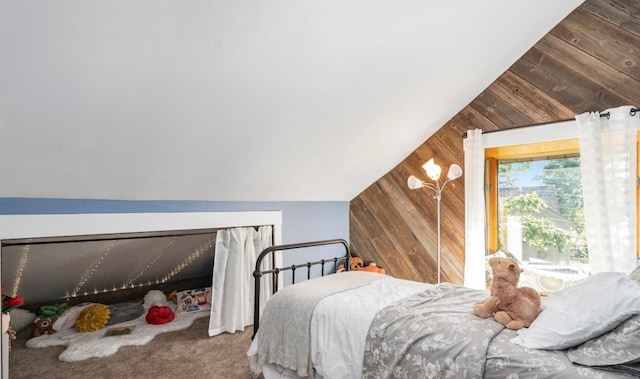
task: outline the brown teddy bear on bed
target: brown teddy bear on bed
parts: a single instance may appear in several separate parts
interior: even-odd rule
[[[473,310],[474,314],[483,318],[487,318],[493,315],[494,319],[505,326],[506,328],[516,330],[530,325],[541,312],[541,303],[540,296],[533,288],[527,287],[517,287],[520,275],[522,270],[514,260],[508,258],[494,257],[489,260],[489,264],[492,270],[493,277],[491,282],[490,289],[491,296],[484,300],[476,303]]]
[[[366,265],[360,257],[352,256],[350,262],[350,271],[363,271],[377,273],[386,274],[384,268],[380,267],[379,268],[375,262],[370,262]]]

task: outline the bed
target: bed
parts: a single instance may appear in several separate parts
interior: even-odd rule
[[[488,296],[488,292],[447,283],[435,285],[405,280],[377,273],[347,271],[306,280],[277,291],[266,304],[261,316],[256,312],[253,341],[247,353],[254,377],[261,373],[266,379],[311,377],[316,379],[369,378],[639,378],[640,373],[640,272],[637,268],[631,275],[620,273],[603,273],[593,275],[583,282],[543,299],[543,311],[530,327],[516,331],[506,329],[491,318],[482,319],[472,314],[473,303]],[[309,246],[305,243],[271,247],[263,252],[266,257],[275,251],[292,250]],[[284,270],[307,266],[303,264],[260,272],[260,260],[253,275],[258,279],[264,274],[278,274]],[[345,253],[340,259],[350,259],[348,244],[341,240],[311,242],[313,246],[338,243],[344,245]]]

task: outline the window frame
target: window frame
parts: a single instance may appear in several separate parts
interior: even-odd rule
[[[485,149],[485,171],[486,175],[485,180],[486,185],[485,190],[487,225],[487,243],[488,251],[494,254],[498,249],[498,167],[498,160],[517,159],[542,158],[579,153],[579,140],[576,138],[567,139],[533,143],[504,146],[499,146]]]
[[[498,195],[497,190],[498,160],[505,159],[515,159],[538,158],[579,153],[579,141],[576,120],[545,124],[519,129],[510,129],[485,135],[485,208],[487,225],[486,230],[486,252],[491,253],[498,251]],[[636,176],[640,182],[640,129],[637,133],[638,147]],[[638,218],[640,218],[640,187],[637,183],[636,191]],[[640,258],[640,242],[635,255]],[[640,219],[637,226],[638,237],[640,235]]]

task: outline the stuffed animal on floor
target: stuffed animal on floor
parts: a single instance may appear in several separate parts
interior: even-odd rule
[[[166,306],[154,306],[149,309],[145,318],[148,324],[157,325],[165,324],[174,320],[175,314],[170,307]]]
[[[40,310],[38,314],[38,317],[48,317],[54,319],[60,314],[67,310],[69,308],[68,304],[64,303],[63,303],[58,304],[46,305],[40,307]]]
[[[52,326],[52,320],[47,317],[42,318],[36,318],[34,322],[35,325],[32,331],[32,337],[37,337],[48,334],[52,334],[56,333]]]
[[[505,326],[506,328],[516,330],[530,325],[541,312],[541,303],[540,296],[533,288],[527,287],[517,287],[520,275],[522,270],[514,260],[508,258],[498,257],[494,257],[489,260],[489,264],[492,270],[493,277],[491,282],[490,289],[491,296],[485,300],[476,302],[473,311],[475,315],[483,318],[487,318],[493,315],[494,319]]]
[[[143,301],[143,305],[145,309],[149,309],[153,306],[166,306],[168,302],[167,297],[162,291],[158,290],[150,290],[145,296]]]

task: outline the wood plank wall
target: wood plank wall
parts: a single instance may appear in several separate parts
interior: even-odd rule
[[[435,283],[436,279],[436,202],[427,190],[410,191],[405,183],[410,174],[426,179],[421,165],[433,156],[443,168],[443,176],[450,163],[457,163],[464,167],[463,134],[468,130],[478,128],[488,131],[571,119],[577,114],[589,111],[599,111],[622,105],[640,106],[640,0],[587,0],[544,37],[483,92],[403,161],[350,202],[350,239],[353,253],[368,261],[374,261],[395,277]],[[448,184],[443,194],[441,219],[442,253],[442,280],[462,284],[463,280],[464,258],[464,177]]]

